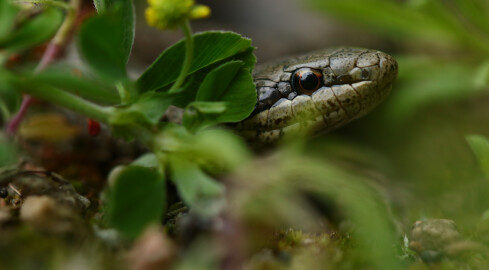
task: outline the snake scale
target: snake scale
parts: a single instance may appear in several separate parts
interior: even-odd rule
[[[312,135],[329,131],[345,124],[366,114],[383,101],[390,91],[398,73],[398,66],[394,58],[385,53],[375,50],[351,47],[340,47],[317,51],[301,56],[290,58],[267,65],[258,66],[254,72],[254,81],[256,86],[258,99],[253,112],[248,118],[234,126],[235,130],[251,142],[261,144],[273,143],[286,136],[300,132]]]

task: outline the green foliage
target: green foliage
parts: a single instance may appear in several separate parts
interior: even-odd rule
[[[92,68],[94,73],[107,79],[113,81],[122,81],[126,80],[126,65],[129,54],[125,46],[121,46],[125,41],[125,30],[123,27],[122,18],[116,14],[108,13],[106,14],[97,16],[90,19],[84,24],[80,30],[79,47],[82,55],[87,63]]]
[[[146,227],[152,223],[160,223],[166,203],[166,198],[164,180],[162,175],[153,169],[139,166],[132,165],[123,168],[112,177],[113,184],[108,193],[107,220],[110,225],[117,229],[123,234],[128,237],[133,238],[137,237]]]
[[[1,1],[0,4],[0,40],[4,40],[9,34],[13,29],[15,22],[15,17],[20,9],[16,6],[12,5],[10,1]]]
[[[15,52],[27,49],[46,41],[54,35],[61,24],[63,17],[62,12],[56,9],[49,8],[40,14],[31,19],[24,20],[15,31],[8,32],[12,27],[15,18],[12,12],[13,8],[9,8],[8,4],[4,3],[6,10],[6,17],[2,18],[4,25],[2,24],[0,32],[4,32],[3,37],[0,34],[0,48],[8,52]],[[1,1],[5,2],[9,1]]]
[[[356,25],[365,29],[372,33],[376,33],[394,41],[395,43],[410,49],[412,53],[396,56],[400,67],[398,82],[383,113],[389,124],[399,123],[406,120],[420,110],[430,104],[463,99],[488,88],[487,71],[486,63],[489,56],[489,16],[489,8],[487,2],[482,0],[457,0],[453,1],[425,0],[396,1],[392,0],[308,0],[308,5],[329,15]]]
[[[99,14],[104,15],[108,13],[111,14],[119,19],[119,24],[116,28],[118,32],[119,37],[117,37],[123,41],[118,45],[122,50],[122,54],[126,63],[128,61],[132,48],[134,42],[135,28],[135,16],[134,5],[132,0],[94,0],[95,7],[96,7]]]
[[[100,15],[90,19],[84,23],[80,31],[79,44],[80,50],[86,61],[97,75],[104,77],[110,81],[125,81],[127,78],[126,65],[129,59],[134,41],[135,29],[134,9],[132,0],[100,0],[94,2],[97,9]]]
[[[249,40],[231,32],[203,33],[195,36],[195,54],[190,71],[191,78],[184,87],[170,93],[165,91],[178,77],[185,49],[185,42],[180,42],[166,50],[137,81],[138,91],[132,91],[131,85],[126,76],[126,58],[129,54],[118,48],[116,44],[121,44],[125,26],[110,12],[104,10],[100,1],[98,8],[101,15],[91,19],[82,26],[79,38],[79,44],[82,55],[94,72],[110,82],[125,81],[117,85],[121,101],[115,106],[103,108],[100,113],[107,115],[100,118],[110,125],[116,134],[126,138],[135,138],[140,140],[155,153],[135,162],[152,165],[144,166],[156,170],[162,170],[167,167],[171,169],[171,175],[184,201],[201,214],[215,213],[219,208],[223,193],[223,187],[208,175],[225,171],[235,167],[248,157],[248,153],[236,138],[223,131],[204,131],[203,127],[225,122],[233,122],[242,120],[250,114],[256,101],[256,93],[251,75],[251,69],[255,62]],[[183,105],[190,103],[205,116],[212,115],[212,121],[194,120],[195,128],[187,126],[190,131],[200,131],[195,134],[189,134],[186,130],[174,125],[160,124],[160,119],[170,105]],[[120,196],[116,200],[111,196],[108,203],[110,209],[118,214],[110,218],[112,224],[127,235],[134,236],[149,221],[148,217],[136,225],[132,224],[116,226],[117,223],[126,224],[119,212],[126,207],[129,202],[121,198],[128,195],[113,195]],[[104,99],[95,100],[93,94],[100,90],[77,88],[81,95],[93,101],[109,101]],[[65,84],[57,80],[47,81],[51,87],[62,88]],[[121,183],[129,187],[128,179],[135,175],[123,176]],[[142,174],[139,179],[149,178],[150,184],[154,177]],[[116,186],[110,194],[123,194]],[[139,203],[133,199],[134,207],[139,207]],[[143,200],[140,207],[148,207]],[[241,60],[225,64],[232,59]],[[162,216],[164,209],[159,209]]]
[[[189,73],[197,78],[196,72],[217,63],[232,60],[242,60],[246,63],[246,67],[251,69],[255,63],[255,59],[252,53],[251,41],[235,33],[229,32],[207,32],[194,35],[195,49],[191,68]],[[175,81],[181,69],[185,50],[185,41],[181,41],[164,51],[143,74],[137,81],[140,92],[144,92],[163,88]],[[160,75],[165,73],[165,77]]]

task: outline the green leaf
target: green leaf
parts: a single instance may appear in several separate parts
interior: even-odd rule
[[[189,104],[185,109],[182,124],[191,132],[195,132],[202,128],[216,123],[215,118],[226,111],[227,107],[225,102],[210,102],[196,101]]]
[[[121,45],[124,52],[126,64],[128,60],[132,49],[134,41],[135,29],[135,16],[134,5],[132,0],[94,0],[94,4],[99,14],[111,13],[115,16],[120,18],[120,26],[122,30],[123,43],[119,44]]]
[[[127,237],[134,238],[138,236],[149,224],[161,222],[165,208],[165,188],[163,176],[154,170],[144,167],[130,165],[126,167],[117,175],[114,183],[109,191],[107,211],[107,217],[109,225],[114,227]]]
[[[225,102],[212,102],[200,101],[196,101],[189,104],[189,107],[193,108],[193,109],[202,114],[221,114],[225,112],[227,108],[227,107]]]
[[[9,35],[0,41],[0,49],[3,49],[12,52],[24,50],[46,41],[54,35],[61,24],[63,19],[63,15],[62,12],[56,9],[47,9],[32,19],[29,19],[22,23],[19,28],[15,30]]]
[[[153,153],[147,153],[141,156],[131,163],[131,165],[133,165],[150,168],[157,168],[160,166],[157,158],[155,154]]]
[[[252,54],[253,47],[250,40],[232,32],[206,32],[194,35],[195,50],[191,68],[189,74],[199,75],[195,72],[224,60],[241,59],[246,60],[246,66],[251,70],[256,60]],[[138,80],[139,92],[145,92],[160,89],[168,86],[175,81],[179,74],[182,66],[185,52],[185,41],[181,41],[164,51],[158,58],[143,74]],[[200,75],[201,79],[204,76]]]
[[[479,162],[480,167],[484,173],[487,178],[489,178],[489,141],[486,137],[478,135],[469,135],[465,137],[467,141],[472,150]]]
[[[78,43],[80,52],[87,63],[97,75],[101,76],[109,80],[118,82],[123,81],[127,78],[126,67],[132,44],[132,37],[128,33],[127,26],[124,21],[124,17],[115,12],[111,12],[91,18],[84,23],[81,28]]]
[[[210,129],[202,131],[187,139],[190,140],[183,143],[183,147],[179,149],[181,153],[186,154],[188,159],[194,159],[201,167],[214,174],[220,174],[229,172],[247,163],[251,158],[251,156],[246,145],[240,137],[230,131],[215,129]]]
[[[219,175],[224,173],[228,173],[245,164],[252,158],[248,148],[242,138],[230,131],[222,129],[209,129],[201,131],[195,134],[189,134],[186,129],[179,125],[166,125],[163,130],[160,136],[155,140],[157,144],[162,146],[166,152],[178,153],[180,159],[183,159],[196,164],[201,168],[213,175]]]
[[[0,1],[0,40],[2,40],[8,35],[11,33],[15,23],[15,18],[19,10],[20,9],[16,6],[11,4],[11,2],[7,0],[4,0]]]
[[[210,72],[224,63],[231,61],[242,61],[246,63],[245,66],[251,70],[250,66],[252,67],[254,64],[256,59],[251,49],[244,52],[236,55],[230,58],[218,62],[200,70],[194,73],[190,78],[182,89],[182,93],[175,98],[173,105],[178,107],[183,108],[195,100],[196,95],[199,88],[206,76]],[[164,90],[165,90],[169,87],[165,87]]]
[[[117,107],[113,113],[110,122],[113,125],[123,125],[138,122],[144,125],[153,125],[159,122],[166,110],[171,104],[175,95],[173,94],[162,92],[149,92],[142,95],[134,102],[128,105]]]
[[[221,210],[222,204],[222,197],[224,190],[224,186],[217,182],[202,171],[196,164],[184,159],[172,155],[171,162],[171,171],[172,179],[176,185],[179,193],[184,202],[190,206],[194,210],[203,215],[212,215],[216,214]]]
[[[210,101],[221,100],[221,97],[225,95],[227,89],[243,65],[243,62],[239,61],[231,61],[220,66],[209,73],[205,78],[202,84],[197,93],[196,97],[196,101]]]
[[[218,115],[215,119],[217,123],[230,122],[237,122],[246,118],[253,111],[256,101],[256,89],[253,82],[253,78],[249,70],[243,67],[245,65],[240,61],[231,61],[220,66],[212,71],[206,76],[197,93],[196,101],[208,101],[225,102],[227,109],[222,113]]]
[[[193,132],[211,125],[226,122],[237,122],[242,120],[248,116],[253,111],[256,101],[256,91],[250,71],[244,67],[243,61],[232,61],[221,65],[208,73],[201,84],[199,89],[196,95],[195,102],[188,104],[184,114],[183,123],[188,130]]]

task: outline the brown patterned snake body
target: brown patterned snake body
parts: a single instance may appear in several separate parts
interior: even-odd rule
[[[235,130],[254,143],[262,144],[273,143],[285,135],[303,132],[314,134],[325,132],[341,126],[366,114],[383,101],[390,91],[397,76],[398,67],[396,61],[389,55],[379,51],[367,49],[347,47],[340,47],[315,52],[267,65],[257,67],[254,72],[254,78],[257,90],[258,99],[254,110],[250,117],[235,126]]]

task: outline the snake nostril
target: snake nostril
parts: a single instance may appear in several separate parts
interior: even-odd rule
[[[361,74],[361,78],[364,80],[368,79],[370,75],[370,73],[367,69],[363,69]]]

